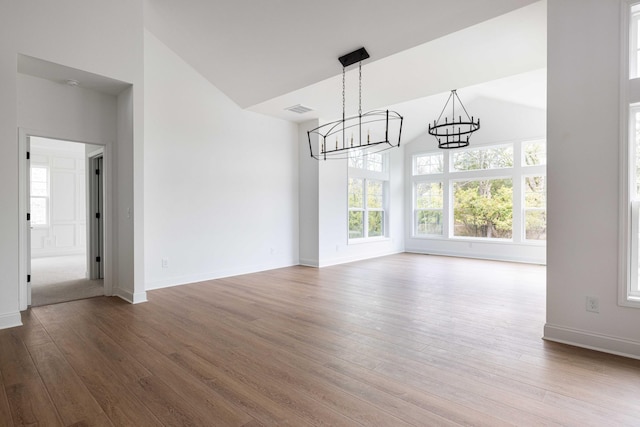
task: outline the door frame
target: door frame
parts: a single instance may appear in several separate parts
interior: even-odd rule
[[[40,137],[101,146],[103,147],[103,164],[104,214],[103,218],[104,254],[104,294],[110,297],[113,293],[113,280],[112,267],[113,263],[112,248],[113,223],[111,209],[113,199],[112,170],[112,149],[110,145],[100,141],[80,140],[69,135],[65,135],[55,132],[29,129],[19,127],[18,132],[18,138],[19,202],[19,311],[25,311],[31,303],[30,283],[27,282],[27,276],[30,272],[30,222],[26,220],[29,212],[28,183],[30,182],[27,155],[30,137]],[[89,202],[85,208],[89,210]]]
[[[99,279],[104,279],[104,172],[104,146],[98,149],[86,154],[86,158],[87,184],[86,188],[87,212],[87,247],[88,275],[90,280]],[[100,257],[100,261],[96,260]],[[94,170],[99,172],[94,173]]]
[[[28,219],[29,210],[30,191],[29,187],[30,179],[30,159],[26,157],[30,149],[29,135],[19,128],[19,159],[18,163],[19,169],[19,244],[19,307],[20,311],[25,310],[31,303],[31,282],[26,278],[31,276],[31,234],[30,230],[31,224],[30,219]]]

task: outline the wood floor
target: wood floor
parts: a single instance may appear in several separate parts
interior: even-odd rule
[[[79,426],[201,425],[206,426],[329,426],[548,425],[595,426],[640,425],[640,361],[638,361],[541,341],[545,303],[545,267],[409,254],[399,255],[321,269],[293,267],[149,292],[149,303],[132,306],[116,298],[102,297],[30,309],[22,316],[26,326],[0,331],[0,425]]]

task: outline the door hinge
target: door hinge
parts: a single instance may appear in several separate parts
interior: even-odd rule
[[[31,219],[30,213],[27,213],[27,221],[30,221]]]
[[[96,175],[100,175],[100,170],[98,169],[95,170]]]
[[[101,257],[97,256],[99,257],[96,257],[96,262],[101,262]]]
[[[100,219],[101,218],[101,214],[100,213],[96,213],[96,219]]]
[[[27,275],[27,281],[28,283],[31,282],[31,275],[29,275],[31,274]]]
[[[26,154],[26,159],[29,160],[30,158],[30,152],[27,151]]]

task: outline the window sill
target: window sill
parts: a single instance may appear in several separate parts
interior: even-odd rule
[[[546,241],[524,240],[526,241],[516,242],[511,239],[500,239],[496,238],[492,239],[484,238],[455,237],[450,238],[437,235],[421,235],[417,236],[415,235],[410,238],[420,240],[430,240],[445,241],[467,243],[501,244],[502,245],[517,245],[536,246],[541,247],[546,246]]]
[[[640,308],[640,297],[632,296],[626,296],[621,301],[620,300],[618,305],[621,306],[633,308]]]
[[[356,245],[369,243],[382,242],[390,241],[393,240],[389,237],[384,236],[380,237],[362,238],[353,239],[349,239],[348,241],[348,245]]]

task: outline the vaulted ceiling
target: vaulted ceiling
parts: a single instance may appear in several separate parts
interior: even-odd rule
[[[341,107],[341,67],[337,57],[363,46],[367,49],[371,57],[363,63],[363,110],[407,103],[416,106],[415,100],[459,88],[471,87],[467,96],[484,95],[496,88],[495,96],[511,98],[518,95],[522,104],[544,107],[546,52],[546,1],[517,0],[294,0],[145,0],[145,27],[242,108],[294,121],[301,121],[316,117],[335,118]],[[347,73],[348,103],[357,103],[357,71],[349,69]],[[305,105],[314,111],[299,116],[284,109],[295,104]],[[477,85],[492,81],[492,86]]]

